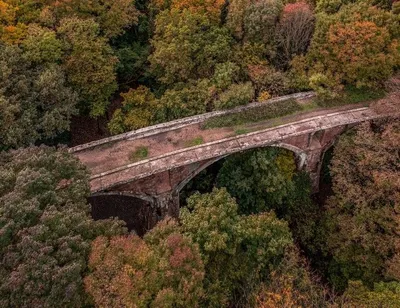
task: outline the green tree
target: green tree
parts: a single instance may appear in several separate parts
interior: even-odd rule
[[[126,93],[122,93],[121,95],[123,99],[122,108],[117,109],[114,113],[112,118],[108,124],[108,128],[112,134],[117,134],[151,125],[154,121],[158,106],[158,101],[150,91],[149,89],[143,86],[140,86],[136,89],[131,89]]]
[[[89,193],[88,174],[85,168],[65,150],[57,150],[45,147],[30,147],[0,154],[0,232],[0,274],[2,278],[0,284],[0,307],[82,307],[88,301],[83,289],[83,275],[87,269],[86,261],[90,251],[90,243],[96,236],[119,234],[123,231],[121,222],[108,220],[93,221],[90,215],[90,207],[85,201]]]
[[[117,88],[116,77],[116,65],[118,60],[114,55],[112,50],[105,39],[99,36],[100,28],[98,24],[92,19],[83,20],[76,18],[67,18],[62,20],[60,26],[56,29],[63,40],[67,55],[64,59],[63,63],[69,82],[80,95],[80,99],[85,107],[89,108],[91,116],[97,117],[104,114],[109,103],[110,96],[114,93]]]
[[[204,284],[206,297],[204,305],[211,307],[219,307],[228,305],[234,298],[237,305],[245,303],[252,294],[255,287],[267,276],[269,271],[278,264],[283,255],[285,249],[291,242],[291,236],[286,223],[277,219],[274,213],[267,213],[251,216],[239,216],[238,207],[234,199],[229,195],[225,189],[215,189],[209,194],[195,194],[189,198],[187,208],[181,209],[180,217],[183,232],[192,238],[193,242],[198,244],[204,261],[205,269],[205,277]]]
[[[166,10],[157,15],[155,23],[155,32],[152,42],[153,52],[149,58],[152,69],[158,77],[160,81],[166,84],[172,84],[178,82],[186,82],[192,79],[209,78],[213,75],[216,64],[227,61],[230,57],[232,40],[226,28],[220,27],[209,19],[205,14],[195,13],[186,9],[182,11],[174,9],[170,11]]]
[[[50,63],[59,62],[62,57],[62,44],[60,40],[56,36],[56,32],[45,28],[39,27],[35,25],[29,26],[27,36],[22,43],[22,45],[24,52],[24,58],[35,63]]]
[[[227,187],[228,192],[238,200],[240,213],[256,213],[272,209],[278,209],[284,205],[285,199],[294,189],[294,185],[292,179],[295,168],[293,153],[275,148],[262,149],[250,150],[244,153],[235,154],[227,158],[219,172],[217,179],[217,187]]]
[[[64,18],[73,17],[73,16],[84,19],[91,18],[95,18],[95,21],[100,25],[103,35],[109,38],[122,34],[126,28],[138,22],[139,11],[135,8],[135,2],[131,0],[106,0],[82,1],[78,0],[64,1],[57,1],[53,0],[43,1],[36,0],[22,1],[14,1],[6,0],[7,7],[6,14],[9,25],[13,25],[18,23],[22,23],[27,25],[32,24],[38,24],[50,28],[54,28],[59,25],[60,21]]]
[[[276,50],[275,37],[275,32],[278,19],[283,7],[282,1],[278,0],[264,0],[260,1],[244,0],[234,0],[229,3],[227,21],[227,26],[235,37],[242,43],[261,44],[263,51],[269,58],[274,58]]]
[[[198,247],[192,243],[190,239],[179,233],[179,227],[176,222],[166,219],[158,224],[142,239],[135,235],[113,237],[109,239],[105,237],[99,237],[93,242],[89,262],[90,273],[85,279],[86,290],[91,294],[97,307],[114,307],[118,306],[133,307],[197,307],[199,300],[203,294],[202,282],[204,275],[204,270]]]
[[[233,108],[238,106],[247,104],[253,100],[254,96],[254,89],[250,81],[245,83],[236,84],[236,83],[230,85],[226,90],[220,94],[218,98],[215,102],[214,105],[216,109],[226,109]]]
[[[31,53],[32,49],[26,53],[16,46],[8,46],[0,45],[0,79],[1,107],[4,111],[0,117],[4,119],[0,123],[0,148],[14,147],[28,145],[47,138],[54,138],[60,133],[69,129],[70,119],[76,112],[77,95],[67,84],[65,76],[60,67],[56,64],[43,65],[31,63],[27,58],[39,59],[47,53],[36,52]]]
[[[327,202],[327,215],[326,219],[328,252],[333,255],[332,269],[336,268],[330,278],[335,285],[340,288],[345,287],[347,280],[361,280],[368,285],[383,279],[400,279],[400,240],[398,236],[399,225],[400,185],[399,181],[400,163],[399,159],[400,137],[400,127],[398,119],[394,119],[372,124],[368,123],[360,125],[355,131],[340,138],[335,150],[331,165],[334,195]]]
[[[162,97],[160,98],[159,103],[160,112],[157,116],[158,121],[168,121],[187,116],[203,113],[207,111],[207,107],[212,101],[213,93],[209,79],[201,79],[197,81],[189,84],[179,84],[174,88],[166,90]]]
[[[400,282],[383,282],[375,283],[373,290],[371,290],[364,286],[361,281],[351,281],[348,288],[344,294],[345,303],[348,307],[355,308],[366,308],[385,307],[383,308],[398,307],[400,304]]]

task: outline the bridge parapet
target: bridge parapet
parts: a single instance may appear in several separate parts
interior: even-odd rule
[[[307,168],[314,159],[310,159],[310,155],[326,148],[346,126],[352,125],[383,116],[370,109],[364,107],[355,109],[318,116],[258,131],[222,139],[192,147],[181,149],[109,170],[91,176],[91,191],[95,192],[112,189],[114,187],[162,173],[166,171],[199,162],[218,158],[249,149],[268,146],[278,146],[285,147],[299,154],[305,153],[307,157],[305,164]]]
[[[285,148],[295,153],[298,169],[307,171],[312,179],[314,191],[318,189],[320,170],[324,153],[335,141],[342,132],[362,122],[390,116],[398,116],[400,112],[400,93],[394,91],[384,99],[377,102],[373,108],[366,107],[358,108],[347,106],[343,108],[339,107],[337,112],[324,110],[299,115],[294,118],[285,119],[286,124],[267,128],[263,127],[258,130],[241,135],[227,136],[196,146],[172,150],[167,146],[160,152],[152,157],[130,164],[126,156],[138,140],[153,139],[157,142],[164,139],[166,131],[176,135],[180,127],[189,126],[192,130],[192,124],[202,122],[205,118],[219,115],[226,112],[220,112],[183,119],[133,132],[128,133],[72,148],[70,152],[77,156],[88,168],[91,172],[90,185],[93,194],[122,193],[148,200],[154,209],[154,217],[162,218],[166,215],[177,216],[179,212],[179,191],[197,174],[218,160],[231,154],[258,147],[275,146]],[[280,98],[281,102],[288,97]],[[254,104],[248,108],[255,108]],[[230,113],[236,111],[226,111]]]

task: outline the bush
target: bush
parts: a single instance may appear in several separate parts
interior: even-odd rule
[[[325,75],[327,74],[318,73],[313,75],[309,78],[310,86],[317,94],[318,96],[321,100],[330,100],[338,97],[340,93],[341,88],[340,83],[339,83],[331,76]]]
[[[160,122],[170,121],[175,119],[202,113],[206,112],[207,106],[211,100],[211,94],[209,89],[210,85],[210,81],[205,79],[197,82],[193,85],[186,85],[182,88],[177,87],[174,89],[168,89],[160,99],[160,111],[156,119]]]
[[[262,102],[266,101],[271,98],[271,95],[268,93],[270,92],[265,91],[261,92],[258,96],[257,100],[258,102]]]
[[[214,75],[212,81],[218,89],[222,90],[226,90],[234,81],[236,81],[240,68],[235,64],[231,62],[226,62],[224,63],[218,64],[216,65]]]
[[[115,111],[112,118],[108,124],[109,131],[113,134],[117,134],[136,129],[148,126],[154,123],[154,114],[158,107],[158,101],[148,88],[140,85],[137,89],[131,89],[126,93],[121,93],[123,100],[122,104],[123,106]]]

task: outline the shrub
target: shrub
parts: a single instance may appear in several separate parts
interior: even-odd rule
[[[192,85],[186,85],[182,88],[177,87],[174,89],[168,89],[160,99],[160,111],[157,116],[158,122],[170,121],[178,118],[204,113],[212,98],[211,95],[209,80],[201,80]]]
[[[309,78],[310,86],[317,94],[320,99],[325,100],[330,100],[338,97],[339,95],[339,88],[341,91],[341,87],[335,79],[331,76],[325,75],[327,74],[318,73],[313,75]]]
[[[147,157],[148,157],[148,152],[149,154],[148,147],[143,146],[139,146],[135,151],[130,152],[129,156],[129,160],[132,162],[140,161],[141,160]]]
[[[214,75],[212,79],[213,84],[219,89],[221,90],[225,90],[235,81],[237,81],[237,77],[240,68],[235,64],[231,62],[226,62],[224,63],[218,64],[216,65]]]
[[[262,102],[267,100],[271,98],[271,94],[270,96],[269,92],[265,91],[262,91],[259,95],[257,99],[258,102]]]
[[[254,84],[258,93],[266,91],[273,96],[277,96],[285,94],[288,92],[288,81],[284,73],[278,71],[273,68],[266,65],[248,65],[248,74],[251,80]]]

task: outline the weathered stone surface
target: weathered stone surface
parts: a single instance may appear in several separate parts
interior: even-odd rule
[[[108,170],[99,174],[92,174],[91,181],[91,188],[93,192],[112,189],[117,186],[132,182],[136,182],[141,179],[150,177],[156,174],[171,174],[165,171],[181,168],[180,171],[187,170],[183,167],[253,148],[281,144],[285,144],[286,148],[293,149],[296,154],[303,152],[308,156],[303,164],[310,166],[319,161],[320,153],[332,144],[333,140],[345,130],[348,125],[353,125],[370,119],[384,116],[366,108],[358,108],[324,115],[250,133],[231,137],[193,147],[181,149],[135,163]],[[170,188],[165,185],[166,179],[152,183],[156,186],[160,186],[155,192],[163,193],[174,188],[188,176],[188,172],[175,172],[174,179],[170,183]],[[96,163],[104,163],[97,159],[90,161],[83,161],[91,170],[96,170]],[[310,172],[315,170],[307,167]],[[111,144],[118,144],[113,140]],[[107,158],[112,160],[112,156]]]
[[[264,102],[255,102],[244,106],[240,106],[232,109],[215,111],[193,116],[180,119],[147,127],[140,129],[98,140],[89,143],[76,146],[70,149],[70,153],[77,153],[80,151],[91,149],[103,145],[109,145],[113,147],[118,147],[118,141],[124,141],[134,139],[143,138],[169,131],[174,130],[196,123],[204,122],[205,120],[223,115],[238,113],[247,110],[258,107],[263,104],[267,105],[272,103],[283,102],[289,99],[306,99],[315,97],[315,93],[312,91],[306,92],[296,93],[284,96],[272,98]]]
[[[125,192],[149,200],[159,211],[161,216],[169,215],[177,216],[179,211],[179,191],[192,178],[205,168],[217,160],[230,154],[258,147],[273,146],[281,147],[294,151],[298,168],[309,172],[313,182],[314,191],[318,191],[319,176],[323,154],[345,130],[364,121],[389,116],[385,113],[363,107],[349,110],[321,115],[282,125],[245,134],[230,137],[192,147],[180,149],[134,163],[129,163],[115,167],[111,162],[117,158],[124,146],[123,142],[130,142],[136,138],[142,138],[147,134],[149,138],[155,138],[158,132],[164,132],[168,129],[174,129],[191,121],[199,121],[205,116],[211,117],[222,112],[197,116],[190,119],[183,119],[115,137],[107,138],[98,142],[80,146],[71,150],[78,158],[85,157],[82,161],[88,167],[92,174],[90,184],[92,192],[106,192],[114,191]],[[108,153],[102,157],[92,154],[103,150]]]

